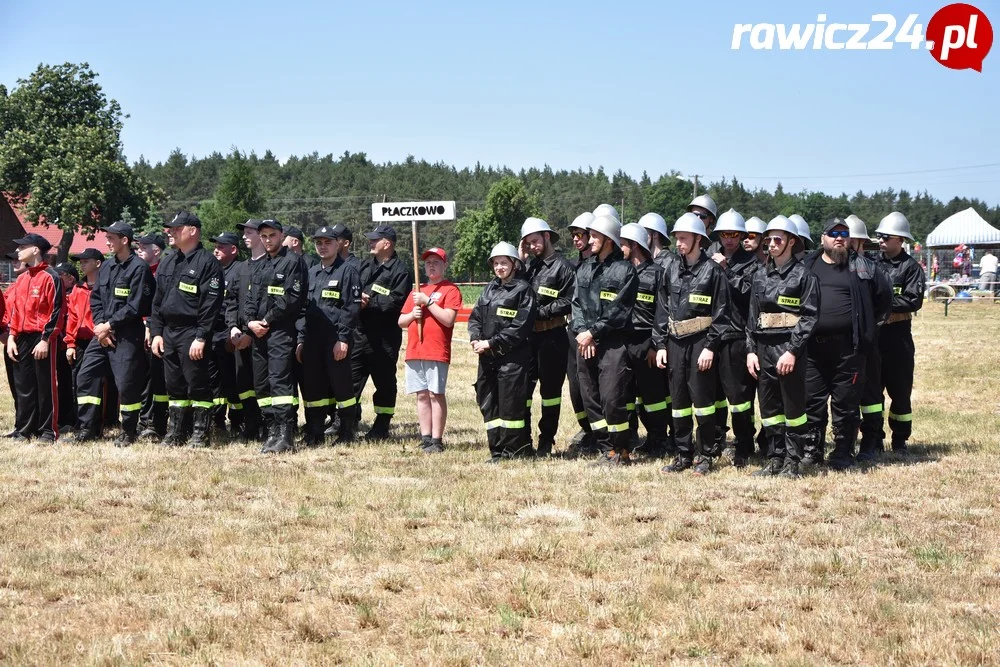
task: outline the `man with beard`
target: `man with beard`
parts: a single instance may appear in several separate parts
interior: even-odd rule
[[[816,275],[820,291],[819,311],[813,336],[808,345],[806,374],[808,434],[802,461],[807,467],[823,461],[823,427],[827,418],[827,401],[830,400],[834,445],[828,464],[835,470],[847,469],[854,464],[854,451],[859,425],[859,411],[862,383],[858,380],[863,371],[864,355],[874,346],[877,324],[885,318],[891,295],[882,294],[876,268],[873,262],[848,251],[849,227],[845,221],[835,217],[824,226],[821,249],[806,257],[804,265]]]
[[[575,270],[569,261],[552,246],[559,238],[544,220],[528,217],[521,227],[521,253],[527,264],[526,277],[535,293],[537,309],[532,338],[533,350],[532,362],[529,366],[527,409],[526,420],[530,434],[532,396],[536,382],[540,384],[541,409],[537,455],[544,457],[551,455],[559,420],[562,391],[567,369],[567,356],[570,348],[566,327],[572,312],[572,300],[575,284]]]

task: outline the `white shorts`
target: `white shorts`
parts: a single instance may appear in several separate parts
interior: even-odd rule
[[[444,394],[448,376],[449,364],[437,361],[415,360],[405,361],[405,385],[407,394],[416,393],[422,391],[429,391],[435,394]]]

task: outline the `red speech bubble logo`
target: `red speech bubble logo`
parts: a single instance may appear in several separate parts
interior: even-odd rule
[[[937,11],[928,23],[925,39],[932,45],[931,54],[941,65],[953,69],[972,69],[982,72],[982,63],[992,47],[993,39],[993,30],[990,22],[984,13],[972,5],[961,3],[944,6]]]

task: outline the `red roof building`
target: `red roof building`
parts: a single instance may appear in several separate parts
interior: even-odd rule
[[[22,238],[26,233],[34,233],[38,234],[50,242],[53,247],[50,255],[54,256],[62,237],[63,231],[56,226],[43,223],[35,225],[28,221],[17,198],[7,193],[0,193],[0,258],[15,249],[14,239]],[[98,231],[93,239],[88,239],[86,235],[78,232],[74,237],[70,250],[70,254],[80,253],[87,248],[94,247],[104,254],[108,253],[106,233]]]

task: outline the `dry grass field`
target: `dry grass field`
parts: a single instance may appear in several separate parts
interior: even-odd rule
[[[914,324],[918,351],[913,453],[865,471],[809,477],[797,481],[753,479],[747,470],[720,467],[708,477],[660,475],[656,462],[610,471],[579,461],[552,460],[487,466],[484,431],[473,398],[474,359],[467,346],[457,342],[450,381],[451,416],[444,455],[421,455],[409,439],[266,458],[247,446],[169,452],[153,446],[0,445],[0,664],[513,664],[517,663],[912,664],[999,664],[1000,656],[1000,526],[998,520],[1000,407],[997,390],[1000,305],[953,306],[947,319],[938,304],[929,304]],[[397,433],[416,434],[414,403],[401,396],[395,424]],[[576,429],[565,408],[560,435],[567,439]],[[1,414],[5,431],[12,418],[6,395]]]

